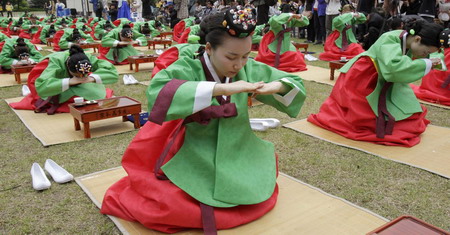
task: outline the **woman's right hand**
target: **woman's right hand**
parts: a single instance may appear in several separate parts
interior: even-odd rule
[[[244,81],[236,81],[238,82],[220,84],[216,84],[213,91],[213,96],[225,95],[226,96],[244,92],[247,93],[251,93],[256,92],[256,90],[263,87],[264,86],[264,82],[251,83]]]

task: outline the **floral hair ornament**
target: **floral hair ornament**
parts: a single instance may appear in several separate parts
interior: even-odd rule
[[[450,45],[450,30],[449,28],[445,28],[447,29],[442,30],[439,36],[439,38],[440,46],[445,48],[449,48],[450,47],[449,43]]]
[[[225,12],[225,18],[222,24],[226,28],[228,33],[232,36],[242,38],[252,35],[253,32],[256,26],[256,21],[255,16],[250,9],[247,9],[242,6],[237,6],[234,8],[230,9]]]
[[[415,34],[415,30],[414,29],[410,29],[409,32],[410,35],[414,35]]]
[[[86,60],[81,60],[83,61],[78,61],[78,62],[75,66],[76,70],[84,76],[85,76],[91,72],[92,68],[92,66],[90,62]]]

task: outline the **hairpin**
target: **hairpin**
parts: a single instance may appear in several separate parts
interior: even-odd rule
[[[85,75],[91,72],[92,66],[89,62],[85,61],[78,61],[78,62],[75,66],[75,67],[77,71],[78,72],[83,74],[84,75]]]

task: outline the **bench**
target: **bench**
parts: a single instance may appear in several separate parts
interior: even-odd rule
[[[305,43],[301,43],[293,42],[292,43],[298,51],[301,47],[302,48],[304,49],[304,53],[307,54],[308,50],[309,44]]]
[[[35,64],[23,64],[25,65],[19,64],[15,64],[17,65],[11,65],[11,69],[14,74],[15,78],[15,82],[16,80],[17,84],[21,84],[21,78],[20,74],[25,73],[29,73],[35,66]]]
[[[151,46],[153,46],[153,49],[154,51],[157,44],[165,46],[164,47],[164,49],[166,49],[166,45],[168,45],[170,47],[172,44],[172,40],[170,39],[151,39],[153,40],[148,40],[148,49],[151,49]]]
[[[336,60],[338,61],[331,61],[329,62],[330,72],[330,80],[334,80],[334,73],[336,69],[339,69],[345,65],[347,61],[342,61]]]

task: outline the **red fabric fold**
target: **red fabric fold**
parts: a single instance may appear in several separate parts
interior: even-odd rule
[[[36,33],[34,34],[32,38],[31,43],[36,44],[42,44],[42,42],[40,38],[41,32],[43,28],[44,27],[40,27]]]
[[[280,55],[280,63],[277,69],[287,72],[294,72],[303,71],[307,70],[305,61],[304,56],[300,51],[296,50],[297,51],[287,51]],[[274,67],[275,63],[275,54],[269,48],[270,43],[274,41],[275,37],[273,31],[269,31],[268,33],[264,35],[260,43],[258,54],[255,60],[266,64]]]
[[[376,116],[372,110],[366,98],[375,88],[377,83],[378,75],[373,63],[369,57],[361,57],[352,67],[347,73],[341,73],[330,95],[322,105],[318,114],[310,114],[308,121],[316,125],[341,135],[350,139],[371,142],[378,144],[396,146],[412,147],[420,142],[420,134],[424,132],[429,122],[426,118],[427,109],[422,105],[423,112],[414,114],[408,118],[400,121],[396,121],[391,135],[387,135],[382,139],[376,137]]]
[[[176,47],[172,47],[162,53],[156,60],[154,63],[154,69],[153,67],[151,78],[152,78],[161,70],[166,68],[171,64],[177,60],[179,56],[178,48]]]
[[[450,86],[442,87],[444,83],[450,75],[450,71],[448,69],[447,71],[431,70],[427,75],[422,78],[421,86],[411,85],[417,98],[425,101],[443,105],[450,106]],[[447,68],[450,69],[450,47],[444,50],[445,56],[445,60]]]
[[[183,21],[178,22],[174,27],[173,30],[172,40],[178,42],[182,34],[185,29],[185,22]]]
[[[52,45],[53,47],[54,52],[55,51],[60,51],[61,49],[60,50],[59,42],[61,38],[64,34],[64,30],[60,30],[58,31],[54,34]]]
[[[327,38],[324,48],[324,52],[319,55],[319,59],[325,61],[329,61],[340,60],[341,57],[346,57],[346,59],[351,59],[357,55],[363,52],[364,52],[364,50],[360,44],[356,43],[350,43],[345,51],[341,51],[341,49],[336,46],[335,42],[338,38],[340,36],[340,32],[336,30],[335,29]]]
[[[162,126],[149,122],[144,125],[130,144],[125,152],[122,163],[128,175],[110,187],[104,196],[101,213],[119,217],[126,220],[139,222],[148,228],[167,233],[173,233],[192,228],[202,228],[201,212],[199,202],[191,197],[168,180],[158,180],[154,175],[153,171],[157,159],[160,155],[176,129],[182,124],[182,119],[164,122]],[[259,204],[240,206],[229,208],[214,208],[217,229],[225,229],[235,227],[252,221],[262,216],[272,209],[276,203],[278,192],[278,187],[276,187],[272,196],[267,200]],[[169,161],[183,145],[185,129],[183,127],[177,136],[165,162]]]
[[[187,43],[188,43],[188,37],[191,30],[191,28],[187,28],[187,29],[183,31],[178,41],[178,44]]]

